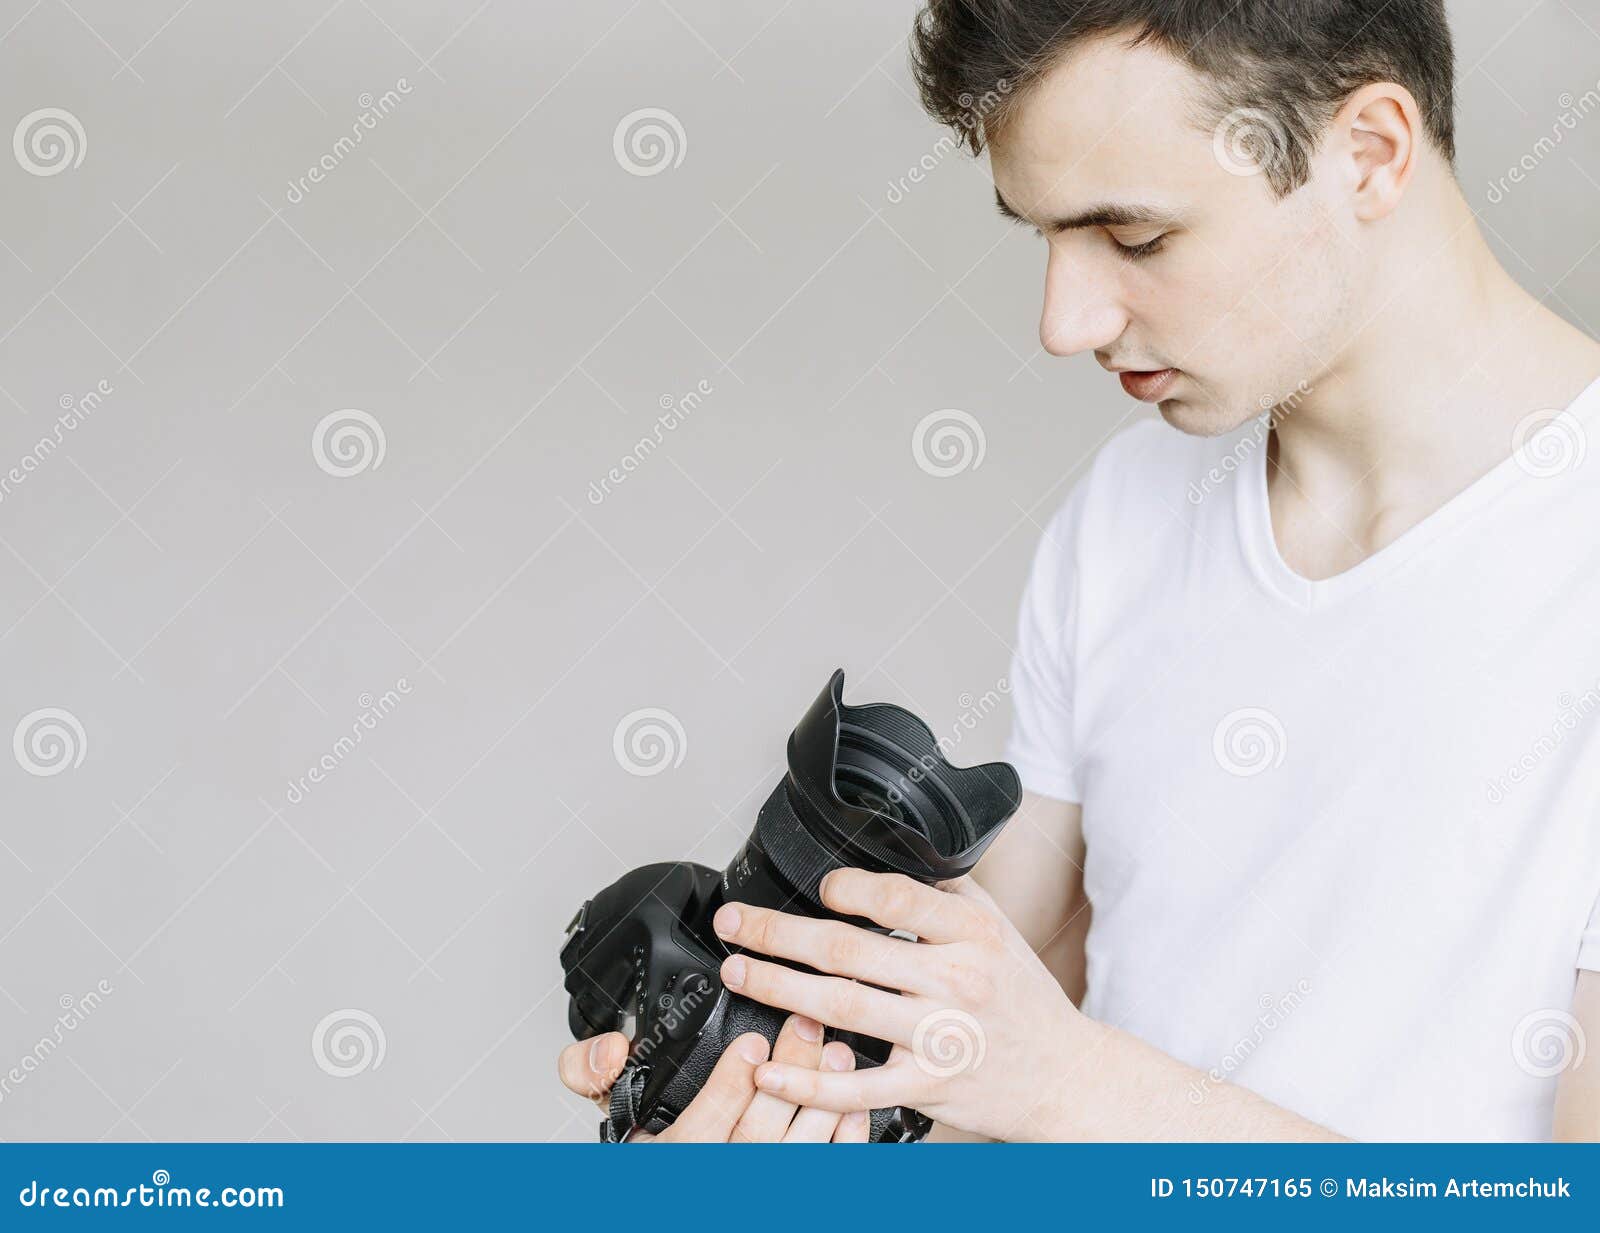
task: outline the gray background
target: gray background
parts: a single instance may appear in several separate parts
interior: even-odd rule
[[[723,864],[779,772],[785,735],[837,665],[852,701],[893,700],[921,712],[967,762],[998,754],[1008,718],[1001,694],[1019,588],[1037,533],[1095,447],[1139,410],[1090,362],[1048,363],[1035,338],[1043,249],[995,217],[983,165],[949,151],[915,104],[903,48],[914,5],[590,0],[576,5],[297,0],[8,0],[0,9],[0,114],[6,130],[42,107],[71,111],[85,131],[82,163],[41,177],[0,156],[0,473],[21,460],[97,382],[112,392],[0,501],[0,737],[41,708],[63,708],[82,726],[81,763],[43,776],[0,754],[0,1075],[54,1032],[61,1007],[105,982],[111,990],[0,1101],[4,1138],[590,1138],[595,1114],[557,1086],[552,1059],[567,1038],[554,949],[580,899],[637,862],[686,856]],[[1513,274],[1592,334],[1600,323],[1600,121],[1590,115],[1498,205],[1485,193],[1600,76],[1600,20],[1592,0],[1453,3],[1461,63],[1462,181]],[[353,407],[382,426],[382,464],[342,478],[318,466],[312,435],[323,418]],[[618,121],[640,108],[665,108],[682,124],[681,163],[635,176],[613,154]],[[973,416],[966,467],[946,477],[917,464],[917,424],[948,408]],[[660,774],[631,774],[614,751],[619,724],[648,707],[677,721]],[[587,494],[675,400],[704,382],[711,393],[598,505]],[[378,1025],[343,1078],[318,1065],[312,1033],[327,1015],[353,1009]],[[411,91],[297,203],[287,191],[401,77]],[[345,755],[334,745],[386,690],[398,703]],[[326,753],[337,768],[292,804],[288,786]],[[890,191],[926,155],[925,182]]]

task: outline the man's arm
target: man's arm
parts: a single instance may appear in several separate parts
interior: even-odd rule
[[[1091,911],[1083,886],[1084,843],[1081,806],[1026,792],[1021,808],[974,871],[973,877],[985,888],[1054,975],[1075,1005],[1082,1003],[1086,985],[1085,942]],[[1178,1124],[1195,1137],[1322,1138],[1324,1129],[1274,1106],[1238,1085],[1205,1084],[1207,1110],[1174,1107],[1171,1091],[1181,1087],[1188,1102],[1193,1071],[1121,1032],[1106,1036],[1106,1050],[1127,1056],[1114,1068],[1148,1076],[1142,1111],[1135,1105],[1127,1121],[1130,1138],[1155,1117]],[[1558,1141],[1600,1141],[1600,1060],[1564,1071],[1558,1085],[1552,1137]],[[1572,1011],[1582,1040],[1600,1040],[1600,972],[1579,971]],[[934,1137],[949,1140],[980,1138],[940,1125]]]
[[[1092,911],[1084,889],[1083,867],[1086,853],[1081,806],[1025,791],[1021,807],[972,873],[1046,965],[1075,1005],[1081,1005],[1086,989],[1086,938]],[[1190,1096],[1199,1073],[1124,1032],[1099,1025],[1101,1047],[1076,1063],[1129,1075],[1134,1085],[1113,1092],[1111,1105],[1093,1119],[1096,1137],[1132,1139],[1174,1134],[1184,1138],[1307,1140],[1338,1138],[1330,1132],[1235,1085],[1204,1084],[1208,1109],[1196,1109]],[[941,1126],[935,1137],[946,1140],[979,1138]]]
[[[1600,1039],[1600,972],[1579,970],[1571,1012],[1577,1022],[1575,1056],[1577,1064],[1562,1072],[1558,1081],[1552,1138],[1558,1141],[1600,1141],[1600,1063],[1586,1057],[1586,1041]]]
[[[1080,805],[1024,791],[1021,806],[974,869],[972,877],[985,888],[1057,980],[1075,1006],[1081,1003],[1086,990],[1085,942],[1091,909],[1084,891],[1083,870],[1085,851]],[[940,1124],[930,1137],[935,1141],[991,1141],[986,1138]]]
[[[1016,827],[998,838],[975,877],[933,888],[898,875],[838,869],[821,883],[822,902],[840,917],[865,917],[888,929],[909,931],[924,941],[909,943],[837,922],[794,916],[748,905],[724,904],[714,922],[718,935],[747,952],[724,961],[723,982],[756,1000],[899,1045],[885,1065],[845,1076],[768,1063],[757,1070],[757,1086],[801,1104],[844,1112],[899,1105],[922,1109],[940,1123],[991,1137],[1069,1140],[1329,1141],[1340,1135],[1233,1083],[1214,1083],[1202,1072],[1119,1029],[1090,1019],[1077,1009],[1084,978],[1083,838],[1078,807],[1030,796]],[[1553,1134],[1562,1139],[1600,1138],[1600,1063],[1561,1076]],[[963,1027],[976,1038],[969,1065],[926,1065],[919,1039],[941,1025]],[[1600,1041],[1600,975],[1583,972],[1572,1008],[1579,1031]],[[833,975],[811,975],[749,954],[759,951]],[[1053,961],[1047,966],[1033,948],[1043,945]]]
[[[1083,868],[1085,853],[1081,806],[1025,791],[1019,811],[998,836],[971,875],[982,885],[1050,970],[1075,1005],[1081,1004],[1086,990],[1085,944],[1091,911],[1084,889]]]

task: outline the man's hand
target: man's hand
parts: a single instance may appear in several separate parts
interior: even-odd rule
[[[824,879],[820,895],[830,910],[917,935],[921,942],[903,941],[838,921],[817,920],[742,904],[724,904],[713,919],[717,933],[730,944],[801,963],[831,975],[815,975],[739,954],[724,960],[720,974],[728,987],[756,1000],[891,1042],[894,1047],[885,1065],[847,1074],[830,1074],[775,1058],[754,1070],[761,1091],[810,1106],[844,1112],[903,1105],[917,1109],[947,1125],[996,1138],[1061,1138],[1070,1066],[1099,1039],[1101,1029],[1076,1009],[1055,979],[985,891],[967,877],[931,888],[902,875],[839,868]]]
[[[867,1113],[844,1113],[813,1107],[800,1107],[786,1096],[757,1091],[753,1080],[756,1066],[769,1060],[767,1041],[755,1032],[736,1037],[719,1060],[701,1091],[672,1125],[658,1136],[636,1133],[628,1141],[729,1142],[866,1142],[869,1128]],[[628,1039],[615,1031],[568,1046],[558,1058],[563,1085],[603,1106],[628,1057]],[[822,1043],[822,1029],[816,1021],[792,1014],[785,1022],[771,1053],[771,1060],[795,1067],[801,1073],[816,1073],[819,1067],[836,1073],[853,1070],[854,1054],[841,1042]]]

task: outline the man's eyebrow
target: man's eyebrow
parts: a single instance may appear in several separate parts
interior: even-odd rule
[[[1113,203],[1103,203],[1070,215],[1047,220],[1038,224],[1040,230],[1050,234],[1093,227],[1123,227],[1172,223],[1177,219],[1172,211],[1151,206]],[[1010,206],[996,188],[995,197],[997,208],[1002,215],[1020,223],[1030,223],[1028,219]]]

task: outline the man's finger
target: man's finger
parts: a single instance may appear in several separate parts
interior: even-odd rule
[[[663,1141],[726,1142],[756,1093],[753,1080],[754,1068],[768,1058],[768,1043],[760,1034],[752,1032],[741,1035],[732,1042],[716,1063],[705,1085],[676,1120],[660,1137]]]
[[[926,1076],[914,1066],[883,1065],[846,1073],[832,1073],[769,1063],[758,1068],[756,1082],[763,1092],[779,1093],[803,1106],[843,1113],[904,1105],[913,1108],[925,1093]]]
[[[559,1056],[558,1067],[562,1084],[575,1093],[598,1102],[607,1100],[609,1090],[624,1066],[628,1055],[629,1041],[621,1032],[611,1032],[567,1046]]]
[[[839,1138],[840,1115],[834,1111],[803,1106],[795,1115],[784,1138],[785,1143],[826,1143],[830,1141],[846,1141]],[[824,1046],[820,1069],[831,1072],[847,1072],[854,1069],[855,1061],[853,1050],[841,1041],[833,1041]],[[758,1099],[776,1098],[767,1093],[758,1093]]]
[[[723,961],[720,974],[726,987],[764,1004],[798,1013],[836,1028],[861,1032],[882,1040],[910,1045],[915,1026],[930,1004],[924,999],[903,996],[840,978],[800,972],[786,966],[745,955],[733,955]]]
[[[842,922],[793,915],[742,903],[726,903],[717,912],[712,921],[719,936],[728,943],[767,955],[797,961],[819,970],[891,988],[933,994],[940,986],[931,969],[936,961],[929,956],[931,949]]]
[[[833,1143],[867,1143],[870,1135],[870,1116],[867,1112],[856,1111],[842,1116],[833,1136]]]
[[[887,928],[907,931],[928,942],[944,943],[968,940],[980,924],[983,915],[970,898],[930,887],[902,874],[874,873],[854,868],[839,868],[826,875],[819,891],[825,904],[839,914],[864,917]]]
[[[947,892],[971,899],[986,907],[999,911],[998,905],[991,894],[971,875],[967,874],[960,877],[935,884],[937,888]]]
[[[731,1135],[732,1141],[778,1142],[783,1140],[798,1107],[782,1096],[756,1092]],[[772,1049],[772,1060],[812,1069],[819,1065],[823,1051],[822,1026],[815,1021],[803,1016],[791,1015],[784,1023]]]

